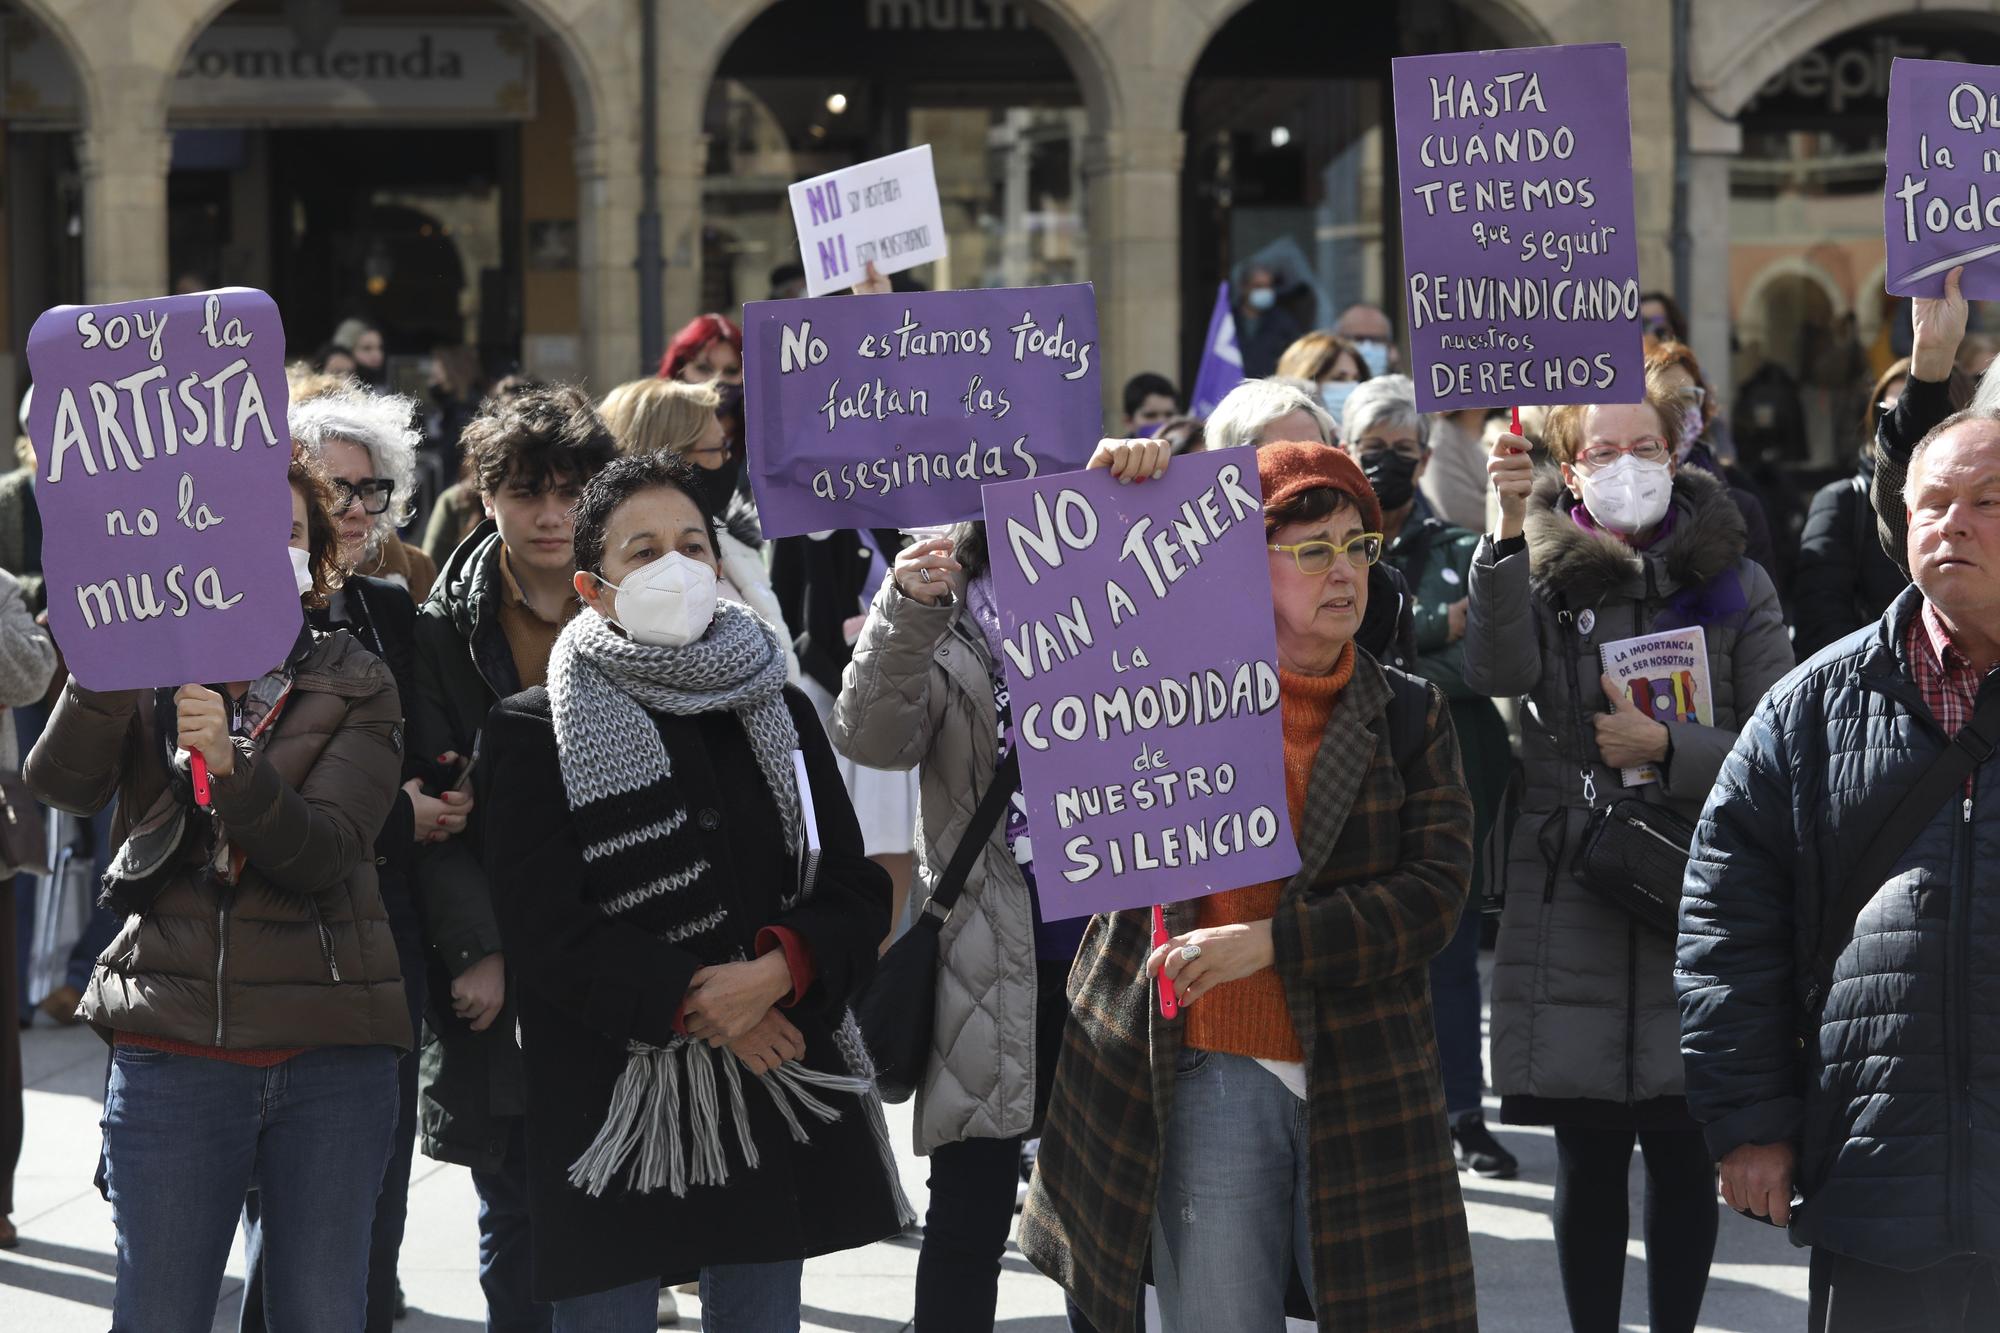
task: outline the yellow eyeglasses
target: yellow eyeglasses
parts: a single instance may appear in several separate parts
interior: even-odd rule
[[[1356,535],[1343,544],[1320,540],[1294,544],[1270,544],[1268,550],[1290,553],[1301,573],[1311,576],[1323,575],[1332,569],[1335,558],[1345,553],[1351,565],[1358,569],[1366,569],[1379,561],[1385,540],[1380,533],[1364,533]]]

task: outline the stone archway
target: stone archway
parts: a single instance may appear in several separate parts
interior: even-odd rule
[[[76,54],[86,102],[80,152],[85,183],[86,295],[91,302],[130,299],[167,290],[166,177],[172,148],[166,113],[176,70],[198,36],[231,7],[232,0],[21,0]],[[579,187],[579,283],[584,367],[594,383],[627,377],[637,362],[637,292],[631,276],[639,198],[637,137],[633,117],[622,111],[638,106],[638,59],[629,7],[601,0],[499,0],[555,46],[577,107],[579,131],[575,153]]]

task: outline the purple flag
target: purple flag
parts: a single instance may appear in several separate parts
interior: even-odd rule
[[[2000,299],[2000,218],[2000,146],[1993,137],[2000,128],[2000,67],[1941,61],[1897,58],[1892,64],[1888,99],[1884,209],[1886,253],[1885,288],[1891,296],[1942,297],[1947,270],[1965,264],[1962,287],[1966,299]]]
[[[1225,395],[1245,379],[1229,297],[1229,285],[1226,281],[1218,285],[1218,291],[1189,404],[1189,415],[1205,421]]]
[[[50,623],[72,673],[89,689],[103,691],[253,680],[282,663],[302,627],[301,606],[287,549],[292,525],[283,326],[276,305],[261,290],[233,289],[105,305],[57,307],[43,313],[32,327],[27,351],[35,384],[27,431],[37,450],[36,499],[47,535],[43,555]]]
[[[1230,450],[1180,457],[1161,480],[1121,486],[1103,469],[985,488],[987,534],[1040,903],[1046,920],[1172,901],[1289,877],[1301,864],[1288,815],[1273,610],[1254,451]]]
[[[1401,57],[1392,61],[1408,317],[1418,409],[1433,412],[1516,404],[1638,402],[1643,396],[1642,334],[1625,52],[1615,43]]]
[[[745,307],[747,459],[765,537],[843,528],[931,526],[978,518],[982,485],[1074,469],[1086,462],[1100,435],[1101,404],[1094,295],[1088,283],[1035,288],[970,290],[751,303]]]

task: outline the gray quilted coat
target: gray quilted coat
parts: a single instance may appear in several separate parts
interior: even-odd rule
[[[1580,770],[1587,759],[1600,803],[1627,795],[1670,806],[1691,821],[1698,815],[1742,722],[1794,661],[1772,581],[1762,568],[1743,558],[1744,524],[1725,487],[1704,473],[1683,468],[1674,479],[1672,530],[1644,552],[1572,520],[1572,498],[1553,472],[1542,479],[1529,505],[1526,550],[1496,561],[1492,537],[1483,540],[1472,564],[1464,679],[1481,694],[1523,697],[1523,790],[1508,856],[1492,993],[1492,1080],[1510,1121],[1530,1123],[1566,1119],[1570,1113],[1542,1103],[1580,1099],[1631,1106],[1684,1093],[1672,942],[1589,892],[1569,869],[1589,816]],[[1716,725],[1677,724],[1662,782],[1629,789],[1599,755],[1590,716],[1606,708],[1599,648],[1604,643],[1697,623],[1704,624]],[[1574,691],[1564,655],[1574,660]]]
[[[983,637],[963,612],[963,579],[951,606],[928,607],[904,596],[885,579],[846,669],[831,725],[834,748],[858,764],[888,770],[920,769],[920,807],[916,843],[919,885],[912,899],[919,904],[944,869],[996,769],[999,725],[990,679],[991,656]],[[1008,1138],[1026,1133],[1034,1119],[1036,966],[1032,908],[1026,884],[997,824],[942,934],[932,1053],[916,1102],[916,1152],[969,1138]]]

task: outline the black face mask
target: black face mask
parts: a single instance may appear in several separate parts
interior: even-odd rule
[[[697,466],[693,469],[695,483],[710,511],[719,522],[724,520],[736,490],[742,467],[741,461],[733,453],[721,467],[712,470]]]
[[[1420,462],[1388,448],[1361,457],[1360,465],[1385,514],[1397,512],[1411,503],[1414,495],[1414,476]]]

